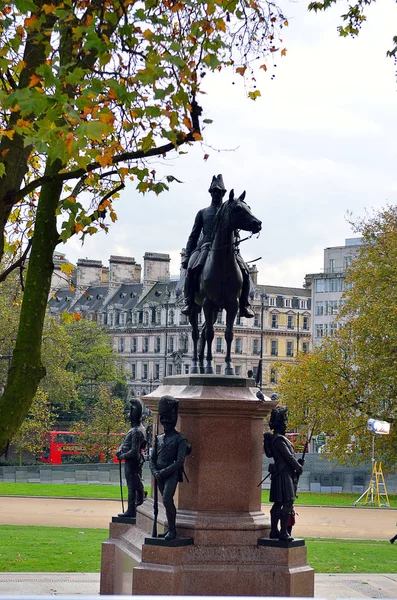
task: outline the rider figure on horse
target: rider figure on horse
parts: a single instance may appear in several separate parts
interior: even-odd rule
[[[185,304],[181,311],[183,315],[189,315],[193,304],[194,300],[199,273],[204,266],[210,248],[213,225],[216,213],[222,204],[223,197],[226,192],[222,175],[214,176],[213,177],[209,190],[212,200],[211,205],[199,211],[196,216],[192,231],[187,241],[185,257],[182,263],[182,268],[187,269],[184,288]],[[239,303],[240,316],[248,318],[253,318],[254,314],[249,307],[250,274],[247,266],[241,256],[236,245],[236,260],[240,268],[243,279],[243,283],[241,295]]]

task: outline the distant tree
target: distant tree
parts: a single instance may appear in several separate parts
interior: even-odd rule
[[[185,0],[147,0],[137,3],[121,0],[104,2],[80,0],[47,3],[36,0],[0,1],[1,37],[0,52],[0,229],[0,261],[6,249],[15,257],[10,264],[4,264],[0,280],[29,257],[24,295],[14,353],[5,390],[0,402],[0,453],[22,423],[45,371],[41,358],[41,337],[53,268],[52,257],[57,245],[74,235],[90,235],[108,227],[105,216],[113,222],[117,219],[112,202],[128,180],[133,180],[138,191],[161,193],[175,177],[169,175],[161,181],[147,160],[161,156],[202,139],[199,99],[203,78],[209,72],[216,73],[229,66],[246,78],[249,96],[254,99],[261,95],[250,67],[255,60],[266,71],[265,57],[286,53],[277,33],[288,23],[276,3],[265,0],[238,0],[225,4],[222,0],[189,2]]]
[[[110,390],[111,396],[122,395],[125,405],[125,376],[118,364],[116,355],[113,350],[111,339],[105,329],[96,323],[82,319],[77,322],[72,322],[67,328],[71,343],[70,359],[66,369],[74,374],[77,382],[77,400],[74,408],[83,414],[99,400],[100,391],[103,386]],[[116,393],[112,393],[113,388]]]
[[[57,415],[53,410],[47,396],[44,392],[39,391],[35,397],[30,410],[23,422],[16,435],[12,438],[11,443],[13,447],[17,452],[19,456],[19,464],[22,465],[24,452],[28,452],[35,455],[38,459],[43,447],[43,437],[46,432],[51,430]]]
[[[328,434],[327,449],[341,462],[348,460],[357,462],[368,456],[372,437],[366,430],[366,422],[369,417],[392,423],[391,435],[379,438],[377,447],[386,464],[391,465],[397,461],[397,207],[388,207],[354,223],[355,231],[361,234],[364,244],[358,256],[351,266],[346,281],[352,287],[344,294],[343,303],[338,319],[339,329],[334,337],[326,338],[322,346],[307,356],[300,356],[294,365],[283,366],[278,388],[282,398],[290,408],[292,420],[298,425],[307,426],[314,422],[318,428]]]
[[[91,461],[98,460],[99,456],[102,454],[107,462],[113,459],[122,439],[121,435],[116,436],[111,434],[125,434],[129,428],[126,418],[124,401],[119,398],[113,397],[106,386],[102,384],[98,388],[98,397],[87,407],[87,411],[83,419],[74,425],[74,430],[80,432],[79,440],[82,446],[82,455]]]

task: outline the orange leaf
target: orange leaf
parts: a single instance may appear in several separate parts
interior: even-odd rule
[[[73,313],[73,318],[74,318],[76,322],[80,321],[82,317],[81,318],[81,314],[77,313]]]
[[[197,132],[194,132],[193,135],[193,137],[195,141],[199,141],[203,139],[201,135]]]
[[[264,64],[260,66],[260,69],[262,69],[266,72],[267,70],[267,66]]]
[[[112,112],[104,112],[99,115],[99,120],[103,123],[112,125],[113,123],[115,118]]]
[[[286,56],[287,52],[287,50],[285,47],[282,51],[281,49],[281,56]]]
[[[243,76],[244,76],[244,74],[246,70],[246,66],[242,67],[240,67],[236,68],[236,72]]]
[[[1,155],[4,156],[8,153],[10,149],[9,148],[4,150],[1,152]]]
[[[77,222],[74,225],[75,234],[76,233],[78,233],[84,229],[84,227],[81,223]]]
[[[183,119],[183,123],[189,130],[192,129],[192,123],[190,119],[186,116]]]
[[[203,158],[206,162],[209,157],[209,154],[205,154]]]
[[[40,83],[40,78],[35,74],[33,74],[30,78],[29,86],[27,87],[33,87]]]
[[[25,19],[24,22],[24,27],[27,28],[31,26],[37,19],[36,15],[33,14],[31,17]]]

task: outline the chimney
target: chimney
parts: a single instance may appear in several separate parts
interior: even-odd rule
[[[137,268],[135,258],[131,257],[115,256],[111,255],[109,261],[109,283],[125,283],[140,282],[140,270],[138,270],[138,280],[137,277]]]
[[[102,261],[93,260],[87,259],[79,259],[77,262],[77,288],[85,288],[91,285],[100,285],[102,281]]]
[[[257,285],[258,271],[256,265],[251,265],[253,266],[249,266],[249,270],[252,281],[255,286]]]
[[[169,274],[170,258],[169,254],[164,254],[152,252],[146,252],[144,256],[144,285],[146,286],[154,284],[158,281],[162,281],[164,282],[169,281]]]

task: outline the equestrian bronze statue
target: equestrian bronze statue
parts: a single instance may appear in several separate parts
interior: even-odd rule
[[[225,192],[222,176],[214,177],[210,189],[212,200],[211,205],[197,214],[194,226],[186,248],[186,257],[182,267],[188,267],[185,284],[185,296],[186,304],[182,312],[189,315],[189,320],[192,327],[193,348],[192,373],[203,373],[210,374],[214,372],[212,362],[212,344],[214,336],[214,324],[220,310],[226,310],[226,323],[225,338],[226,342],[225,375],[235,375],[231,362],[231,345],[233,338],[233,324],[239,308],[240,315],[250,318],[255,315],[250,311],[248,302],[249,282],[249,271],[238,251],[238,230],[250,231],[253,235],[261,230],[261,221],[254,217],[245,201],[245,191],[239,198],[235,198],[232,190],[227,201],[222,204],[222,199]],[[206,321],[200,333],[197,319],[202,307]],[[205,368],[204,363],[205,346],[207,350]]]

